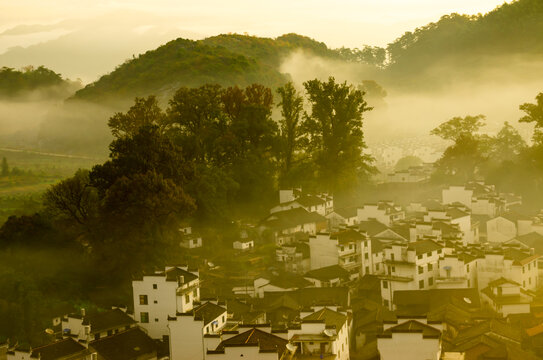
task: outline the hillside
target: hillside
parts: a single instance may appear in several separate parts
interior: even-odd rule
[[[338,53],[327,48],[325,44],[294,34],[288,34],[275,39],[238,35],[221,35],[197,41],[178,39],[171,41],[155,50],[151,50],[118,66],[114,71],[82,89],[75,94],[74,99],[105,103],[111,103],[119,100],[132,99],[136,96],[143,96],[154,93],[166,99],[180,86],[199,86],[206,83],[217,83],[225,86],[238,85],[243,86],[253,83],[261,83],[268,86],[275,87],[287,81],[287,77],[279,72],[280,60],[291,51],[298,48],[306,50],[316,55],[332,58],[339,57]]]
[[[42,66],[36,68],[29,66],[21,70],[17,70],[7,67],[0,68],[0,100],[14,99],[33,95],[33,99],[37,97],[66,97],[78,87],[78,84],[64,79],[58,74],[53,71]]]
[[[439,21],[416,29],[412,32],[408,32],[387,46],[390,63],[387,70],[389,77],[399,83],[401,79],[412,79],[424,73],[432,78],[431,81],[446,83],[452,78],[466,71],[465,77],[478,75],[480,68],[497,67],[507,67],[512,61],[540,61],[543,50],[543,2],[539,0],[518,0],[509,4],[505,3],[487,14],[473,16],[454,14],[443,16]],[[448,68],[450,76],[441,72],[430,75],[437,67]]]

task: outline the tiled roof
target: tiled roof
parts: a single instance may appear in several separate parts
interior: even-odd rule
[[[513,260],[513,263],[517,265],[524,265],[540,257],[539,255],[532,255],[522,251],[518,249],[511,248],[507,248],[503,250],[504,254],[504,257],[508,259]]]
[[[316,279],[322,281],[329,281],[335,279],[349,279],[349,273],[345,269],[338,265],[329,266],[309,271],[303,277],[308,278]]]
[[[343,230],[338,232],[332,233],[330,236],[331,239],[337,239],[340,244],[344,244],[354,242],[361,241],[366,239],[366,236],[355,230],[351,229],[346,229],[348,230]]]
[[[321,205],[325,204],[326,201],[316,196],[312,195],[304,195],[294,200],[293,202],[296,202],[305,207],[307,207]]]
[[[386,335],[394,333],[413,332],[418,332],[422,333],[423,337],[438,337],[441,335],[441,331],[428,325],[427,325],[415,320],[410,320],[404,322],[400,324],[389,328],[382,333]]]
[[[352,218],[357,216],[357,207],[345,207],[347,208],[336,209],[333,211],[337,214],[342,217],[346,219],[348,218]]]
[[[447,209],[446,213],[452,220],[464,217],[469,216],[469,214],[457,208],[453,207]]]
[[[418,240],[420,241],[413,242],[408,245],[408,249],[411,250],[415,250],[415,251],[417,255],[442,249],[442,246],[435,242],[431,240]]]
[[[85,352],[86,348],[71,338],[68,338],[51,344],[46,345],[33,349],[31,356],[33,358],[40,358],[40,360],[53,360],[66,357],[72,355]]]
[[[530,218],[521,214],[520,214],[516,212],[510,211],[506,213],[501,215],[501,217],[505,218],[512,222],[516,223],[518,221],[525,220],[529,220]]]
[[[120,328],[131,325],[136,323],[132,318],[123,311],[119,309],[115,309],[99,313],[91,314],[85,316],[82,323],[84,325],[90,325],[92,333],[102,332],[111,329]]]
[[[268,304],[273,304],[274,301],[280,297],[288,294],[293,299],[303,308],[318,305],[335,305],[344,307],[349,306],[349,288],[345,287],[327,287],[321,288],[313,287],[309,287],[293,291],[283,292],[265,292],[264,295],[263,303]]]
[[[234,346],[245,346],[249,345],[258,346],[260,351],[269,352],[276,352],[281,356],[286,350],[286,346],[289,341],[280,337],[258,329],[259,328],[254,328],[239,334],[221,342],[216,349],[216,351],[223,351],[225,347]]]
[[[140,329],[136,327],[121,333],[98,340],[94,341],[89,344],[89,347],[95,349],[99,356],[105,360],[134,360],[142,358],[142,356],[150,354],[156,354],[157,346],[155,342],[146,334]]]
[[[513,342],[520,343],[521,339],[520,331],[508,324],[499,320],[491,319],[461,330],[453,342],[456,346],[468,341],[473,338],[483,335],[487,335],[492,333]]]
[[[359,231],[367,233],[369,236],[373,236],[378,234],[388,229],[390,229],[386,225],[376,220],[368,220],[366,221],[362,221],[358,224],[359,230]]]
[[[288,273],[284,273],[278,276],[274,276],[269,279],[271,285],[276,286],[283,289],[298,289],[310,286],[313,284],[307,280],[299,275]]]
[[[347,321],[347,316],[343,314],[325,307],[325,308],[311,314],[303,318],[302,321],[307,320],[313,321],[316,320],[324,320],[326,326],[335,326],[337,332],[344,326],[346,319]]]
[[[198,276],[190,272],[185,270],[178,267],[175,267],[170,269],[165,272],[167,282],[168,281],[178,281],[181,276],[183,276],[183,279],[184,283],[188,283],[197,279],[198,279]]]
[[[210,323],[221,315],[225,313],[226,309],[220,306],[210,302],[207,302],[194,309],[194,318],[197,320],[203,320],[204,326]]]

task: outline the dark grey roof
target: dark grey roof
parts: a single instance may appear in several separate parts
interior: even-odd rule
[[[469,215],[470,214],[459,209],[454,207],[449,207],[446,212],[447,216],[451,217],[451,219],[456,219],[461,218]]]
[[[337,239],[340,244],[344,244],[354,242],[361,241],[366,239],[366,236],[365,236],[358,231],[357,231],[353,229],[348,229],[340,231],[330,234],[330,238],[333,239]]]
[[[521,332],[510,325],[504,322],[494,319],[492,319],[461,330],[453,341],[454,345],[458,346],[459,345],[469,341],[474,338],[492,333],[496,334],[500,337],[513,342],[520,343],[521,339]]]
[[[405,333],[418,332],[422,333],[423,337],[438,337],[441,335],[441,331],[428,325],[427,325],[415,320],[409,320],[400,324],[393,326],[389,328],[382,333],[385,335],[390,335],[394,333]]]
[[[326,326],[335,326],[337,332],[339,331],[345,323],[347,316],[339,312],[330,309],[326,307],[307,316],[302,319],[302,321],[307,321],[324,320]]]
[[[475,288],[464,288],[462,289],[441,289],[419,290],[407,290],[395,291],[393,295],[393,301],[399,310],[402,309],[404,310],[415,309],[419,310],[423,313],[427,313],[432,308],[451,301],[454,299],[458,300],[458,304],[462,304],[467,308],[479,308],[480,304],[479,292]]]
[[[349,306],[349,287],[308,287],[299,290],[284,292],[265,292],[263,302],[266,304],[273,304],[279,297],[287,295],[297,302],[301,308],[305,308],[317,305],[335,305],[344,307]]]
[[[413,242],[408,245],[408,249],[410,250],[414,250],[415,251],[417,255],[426,253],[441,249],[442,249],[442,246],[435,242],[431,240],[418,240],[420,241]]]
[[[39,358],[42,360],[53,360],[75,355],[85,353],[87,349],[82,345],[71,338],[66,338],[68,339],[61,340],[51,344],[46,345],[33,349],[31,355],[32,358]]]
[[[388,229],[389,229],[389,227],[382,223],[376,220],[369,220],[365,221],[361,221],[358,226],[360,231],[366,233],[370,236],[374,236]]]
[[[111,329],[122,328],[126,326],[132,325],[136,323],[132,318],[123,311],[119,309],[114,309],[108,311],[86,315],[83,320],[82,325],[91,325],[91,333],[103,332]]]
[[[345,219],[355,217],[357,216],[357,207],[345,207],[347,208],[343,208],[334,210],[334,212]]]
[[[267,352],[277,352],[279,356],[285,353],[288,340],[256,328],[253,328],[246,331],[221,342],[216,349],[216,351],[223,351],[225,347],[234,346],[258,346],[260,351]]]
[[[338,265],[332,265],[325,267],[321,268],[312,270],[308,272],[304,275],[305,278],[309,278],[316,279],[322,281],[329,281],[334,279],[338,279],[345,280],[349,279],[349,273],[345,269]]]
[[[304,195],[294,200],[293,202],[296,202],[305,207],[315,206],[325,204],[326,201],[316,196],[312,195]]]
[[[513,211],[509,211],[509,212],[502,214],[501,217],[505,218],[512,222],[516,223],[521,220],[529,220],[530,218],[528,217]]]
[[[94,341],[89,344],[89,347],[93,348],[103,360],[133,360],[140,359],[143,355],[155,354],[156,357],[157,346],[154,340],[153,340],[139,328],[136,327],[118,334]]]
[[[299,275],[288,273],[283,273],[279,275],[271,277],[269,280],[271,285],[276,286],[283,289],[299,289],[313,285],[307,280]]]
[[[226,312],[226,309],[220,306],[210,302],[207,302],[194,309],[194,318],[197,320],[201,320],[204,322],[204,326],[210,323],[217,318],[222,314]]]
[[[198,276],[190,272],[178,267],[173,267],[165,272],[167,282],[168,281],[178,281],[182,275],[183,278],[183,283],[188,283],[197,279],[198,279]]]
[[[518,236],[514,239],[516,240],[528,247],[534,249],[536,253],[543,254],[543,235],[540,234],[536,232],[532,232],[527,234]]]

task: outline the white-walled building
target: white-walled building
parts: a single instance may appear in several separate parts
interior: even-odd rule
[[[395,324],[385,324],[383,333],[378,335],[377,346],[381,360],[395,360],[399,359],[406,360],[440,360],[441,356],[441,345],[442,323],[430,323],[425,319],[399,319]]]
[[[230,360],[237,360],[241,358],[255,360],[276,360],[291,359],[292,354],[297,350],[294,346],[288,346],[288,341],[286,338],[273,334],[270,327],[253,327],[243,332],[235,331],[225,332],[220,338],[220,342],[214,350],[207,350],[205,359]]]
[[[323,216],[314,212],[309,212],[302,208],[293,208],[293,209],[275,212],[262,221],[260,228],[262,232],[270,231],[273,235],[277,246],[279,246],[293,242],[296,238],[296,234],[303,233],[314,235],[319,232],[327,229],[327,219]]]
[[[538,260],[541,256],[534,253],[534,255],[516,248],[504,248],[506,249],[486,253],[477,259],[477,272],[478,288],[482,289],[488,286],[490,282],[498,279],[503,278],[513,281],[521,285],[523,289],[535,291],[539,283],[538,277],[539,273],[538,266]]]
[[[214,350],[217,345],[217,337],[212,335],[218,335],[225,325],[227,321],[227,309],[214,302],[209,301],[195,307],[192,311],[184,313],[178,313],[174,316],[169,316],[167,325],[169,332],[170,356],[170,360],[182,360],[205,359],[207,350]]]
[[[135,326],[137,324],[132,317],[126,313],[126,309],[114,308],[112,310],[90,314],[86,314],[84,310],[79,314],[71,314],[67,315],[62,318],[62,328],[64,337],[71,337],[84,344],[87,344],[91,341],[110,336]]]
[[[192,231],[192,227],[187,225],[183,225],[179,230],[181,238],[180,242],[180,246],[184,248],[191,249],[198,248],[202,247],[203,243],[202,239],[200,235]]]
[[[350,356],[349,348],[350,344],[350,336],[352,325],[351,315],[334,307],[315,307],[313,313],[306,313],[304,311],[301,315],[302,320],[299,328],[288,328],[288,335],[289,342],[297,347],[296,354],[301,358],[313,356],[317,358],[321,358],[337,360],[348,360]]]
[[[396,205],[392,202],[381,201],[376,204],[365,204],[357,210],[358,222],[366,221],[374,219],[382,223],[387,226],[391,226],[394,222],[405,219],[405,213],[401,207]]]
[[[325,216],[329,222],[329,229],[336,229],[342,226],[347,227],[357,225],[358,221],[357,207],[348,207],[346,208],[336,209]]]
[[[158,339],[169,334],[168,327],[168,316],[175,316],[176,313],[185,313],[193,309],[193,303],[200,301],[199,282],[198,272],[188,271],[187,267],[176,267],[166,267],[165,271],[158,271],[153,274],[144,275],[142,278],[132,281],[135,319],[139,322],[141,327],[145,329],[152,338]]]
[[[518,236],[524,235],[532,232],[532,219],[513,212],[508,212],[487,221],[486,228],[487,226],[487,241],[493,243],[502,243],[512,239]]]
[[[333,233],[320,233],[309,237],[309,241],[311,265],[312,270],[335,265],[339,265],[350,273],[352,279],[358,277],[362,271],[362,242],[366,247],[370,241],[367,235],[363,234],[356,230],[352,229],[346,229]]]
[[[502,278],[489,282],[487,287],[481,290],[481,301],[497,313],[505,317],[511,314],[525,314],[530,313],[530,305],[533,300],[534,296],[522,288],[519,283]]]
[[[324,216],[328,214],[333,211],[333,197],[327,194],[311,195],[307,194],[296,197],[292,196],[283,196],[284,200],[292,198],[292,200],[280,202],[279,204],[275,206],[270,209],[270,214],[282,211],[298,208],[302,208],[309,212],[315,212],[320,215]],[[281,199],[281,192],[280,197]]]
[[[407,244],[393,244],[389,245],[384,248],[384,254],[385,274],[379,276],[381,280],[381,294],[384,305],[393,311],[393,300],[394,292],[398,290],[422,290],[436,288],[436,281],[439,274],[439,261],[442,256],[442,246],[431,240],[423,240]]]

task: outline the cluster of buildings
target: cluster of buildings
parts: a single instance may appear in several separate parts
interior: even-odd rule
[[[74,352],[62,359],[239,359],[419,359],[537,359],[543,355],[543,294],[540,290],[543,265],[543,215],[524,216],[515,211],[522,201],[515,195],[498,193],[493,186],[479,183],[443,188],[441,199],[401,205],[387,201],[340,209],[334,207],[334,198],[328,194],[308,195],[296,190],[281,191],[279,202],[255,229],[275,246],[275,267],[256,274],[242,285],[222,280],[232,291],[219,298],[205,298],[211,272],[225,269],[192,269],[186,266],[171,266],[133,279],[133,312],[117,309],[93,315],[77,314],[66,315],[60,321],[62,340],[37,349],[10,349],[6,359],[61,359],[46,356],[48,347],[59,347]],[[236,251],[255,251],[251,236],[242,231]],[[187,226],[182,231],[186,243],[202,241]],[[121,353],[131,355],[122,357],[111,354],[113,346]]]

